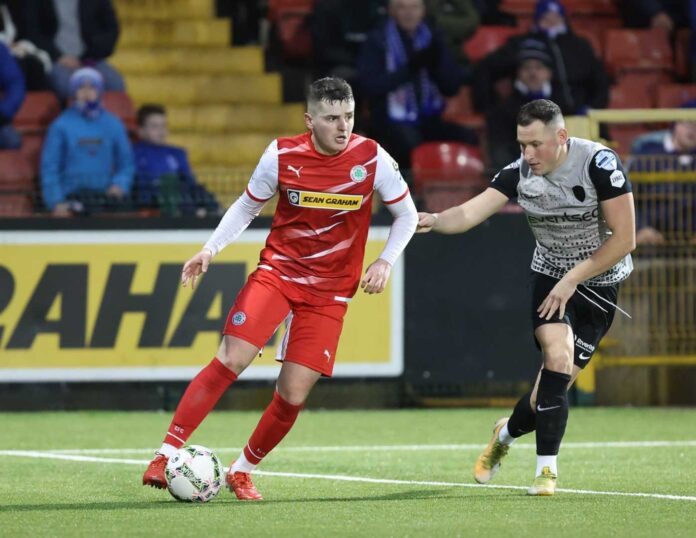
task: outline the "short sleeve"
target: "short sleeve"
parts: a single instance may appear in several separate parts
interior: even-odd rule
[[[382,147],[378,145],[377,156],[377,161],[374,185],[375,190],[379,192],[384,204],[388,205],[398,202],[407,196],[409,192],[408,187],[400,172],[398,164]]]
[[[516,198],[518,194],[517,189],[520,173],[519,169],[520,165],[520,159],[508,165],[497,173],[491,182],[490,186],[509,198]]]
[[[602,149],[594,154],[589,164],[589,168],[588,172],[591,180],[595,187],[599,201],[611,199],[626,193],[632,192],[632,187],[622,163],[616,153],[608,149]]]
[[[250,198],[258,202],[265,202],[274,196],[278,186],[278,155],[277,140],[274,140],[267,148],[261,157],[249,181],[246,191]]]

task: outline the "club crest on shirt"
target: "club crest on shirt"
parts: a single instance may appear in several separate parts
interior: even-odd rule
[[[346,194],[317,192],[288,189],[288,200],[293,206],[308,208],[340,210],[349,211],[356,211],[362,207],[363,195],[350,195]]]
[[[616,155],[612,152],[608,150],[602,150],[596,154],[595,158],[595,162],[596,166],[600,168],[608,171],[612,171],[617,169],[617,160]]]
[[[363,181],[367,178],[368,174],[366,168],[361,165],[356,165],[351,169],[350,174],[351,180],[355,182],[359,183]]]
[[[239,311],[239,312],[234,313],[232,317],[232,324],[236,326],[239,326],[245,323],[246,319],[246,316],[244,312]]]

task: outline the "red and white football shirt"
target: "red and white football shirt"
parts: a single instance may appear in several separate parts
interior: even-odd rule
[[[286,281],[305,286],[308,292],[341,300],[351,298],[357,289],[362,269],[365,245],[370,223],[373,191],[378,191],[385,204],[397,203],[408,195],[408,188],[399,171],[396,163],[374,140],[353,134],[346,149],[337,155],[329,156],[318,153],[314,147],[310,132],[301,135],[274,140],[266,150],[251,178],[246,191],[251,198],[260,202],[271,199],[278,190],[279,200],[269,236],[261,253],[259,268],[274,270]]]

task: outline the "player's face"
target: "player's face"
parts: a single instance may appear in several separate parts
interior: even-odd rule
[[[567,132],[564,127],[559,127],[553,123],[546,125],[538,119],[527,126],[517,125],[517,137],[523,157],[530,167],[533,173],[537,175],[545,175],[556,169],[565,157],[564,149],[568,138]]]
[[[674,140],[678,150],[692,152],[696,147],[696,122],[692,121],[680,121],[675,123],[673,131]]]
[[[146,119],[143,125],[139,129],[139,136],[141,140],[157,145],[165,144],[168,133],[167,122],[166,116],[162,114],[150,114]]]
[[[305,120],[307,127],[312,133],[312,140],[318,153],[328,155],[334,155],[342,151],[347,147],[354,125],[354,111],[355,105],[354,100],[348,101],[335,101],[331,102],[321,101],[309,112],[305,113]]]

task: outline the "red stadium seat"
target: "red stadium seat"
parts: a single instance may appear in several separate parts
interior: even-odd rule
[[[696,84],[668,84],[666,85],[659,85],[657,92],[657,108],[677,108],[688,101],[696,100]]]
[[[657,98],[657,89],[660,85],[672,83],[673,79],[669,73],[662,71],[636,71],[622,74],[616,77],[616,85],[629,88],[636,88],[636,92],[643,90],[637,90],[640,87],[649,93],[652,103],[655,103]]]
[[[614,109],[649,108],[654,108],[654,102],[651,93],[647,87],[639,85],[631,85],[623,84],[621,85],[615,85],[610,88],[610,93],[609,108]]]
[[[44,134],[24,134],[22,137],[22,143],[20,151],[27,159],[34,169],[37,170],[40,168],[41,153],[44,139]]]
[[[273,23],[277,22],[282,13],[312,13],[315,1],[316,0],[268,0],[267,5],[268,20]]]
[[[481,152],[477,147],[455,142],[441,142],[430,142],[419,145],[412,152],[412,168],[414,185],[416,192],[423,192],[429,185],[446,183],[459,185],[474,190],[478,190],[482,187],[484,167]]]
[[[60,114],[61,110],[60,104],[55,95],[51,92],[28,92],[13,121],[13,125],[22,133],[31,132],[41,132],[45,131],[50,123]]]
[[[103,97],[103,104],[106,110],[119,117],[129,131],[134,131],[137,127],[136,113],[133,102],[128,94],[124,92],[112,91],[106,91]]]
[[[691,54],[690,46],[691,32],[689,29],[679,29],[676,34],[675,47],[675,67],[677,76],[681,79],[688,79],[691,62],[690,58]]]
[[[20,150],[4,150],[0,152],[0,191],[34,191],[34,183],[35,169],[27,157]]]
[[[586,39],[589,41],[595,53],[598,58],[603,58],[603,42],[601,36],[601,30],[597,31],[591,27],[586,27],[573,28],[577,35]]]
[[[472,36],[463,45],[463,50],[469,60],[473,63],[478,61],[504,44],[510,37],[521,33],[519,28],[506,26],[480,26]]]
[[[654,124],[650,126],[639,124],[615,124],[609,126],[609,135],[615,149],[622,159],[626,159],[630,152],[631,145],[636,138],[656,129]]]
[[[30,195],[22,194],[8,194],[0,192],[0,218],[19,218],[32,216],[33,212],[33,203]]]
[[[443,115],[443,119],[450,122],[468,126],[475,129],[483,128],[485,122],[482,114],[478,114],[474,109],[471,93],[471,88],[468,86],[462,86],[459,92],[454,96],[448,99]]]
[[[616,74],[628,71],[650,70],[657,71],[672,71],[674,67],[672,50],[667,34],[659,29],[612,29],[607,32],[606,40],[605,59],[606,66],[610,73]]]
[[[311,32],[309,26],[309,18],[311,14],[311,10],[305,11],[281,11],[276,22],[276,31],[281,47],[282,57],[287,60],[300,60],[307,61],[311,59],[312,55],[312,43]]]
[[[471,185],[461,185],[454,183],[432,183],[423,192],[423,198],[424,210],[430,212],[439,212],[465,202],[470,199],[484,189],[480,188],[473,189]]]

